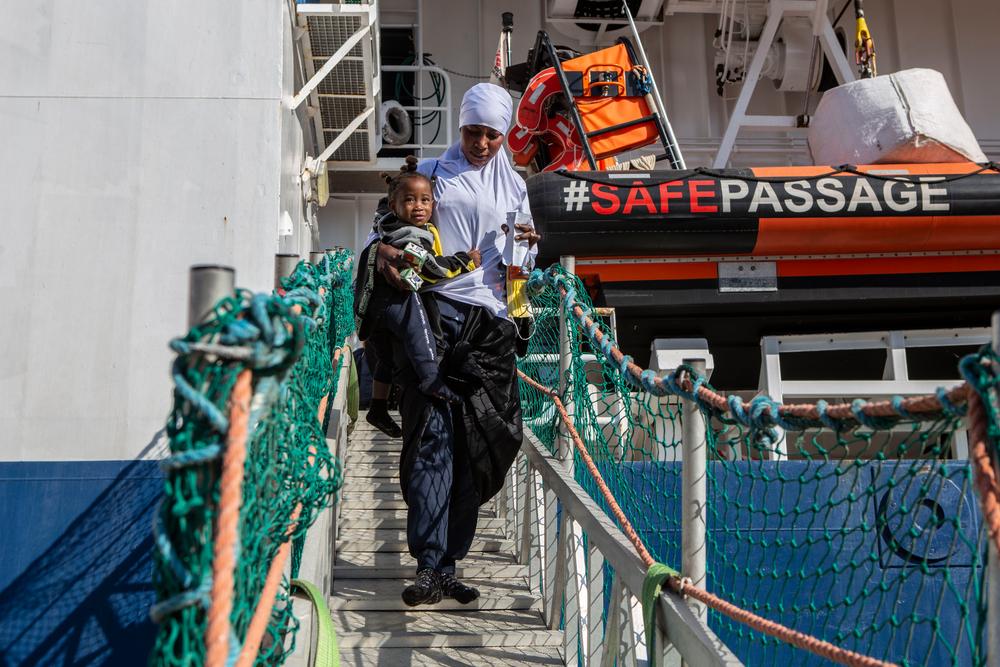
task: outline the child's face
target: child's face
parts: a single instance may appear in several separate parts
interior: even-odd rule
[[[429,183],[424,178],[409,178],[400,185],[392,203],[393,211],[398,218],[415,226],[422,227],[429,221],[433,208],[433,197]]]

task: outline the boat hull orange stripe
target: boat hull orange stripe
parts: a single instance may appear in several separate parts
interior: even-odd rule
[[[832,277],[839,276],[993,272],[1000,271],[1000,254],[994,255],[971,255],[936,257],[839,258],[796,260],[779,260],[775,261],[778,278],[817,277]],[[684,263],[606,264],[588,264],[578,266],[578,273],[583,277],[594,277],[604,284],[608,282],[714,280],[718,278],[716,261]]]
[[[1000,271],[1000,255],[974,255],[970,256],[869,258],[859,259],[800,260],[776,262],[778,278],[787,277],[837,276],[844,275],[883,275],[981,272]]]
[[[859,253],[940,251],[1000,249],[1000,216],[994,215],[976,216],[864,217],[760,218],[757,239],[752,255],[817,253]]]

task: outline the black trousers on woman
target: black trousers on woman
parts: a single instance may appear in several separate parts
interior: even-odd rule
[[[407,540],[410,553],[417,561],[417,569],[431,568],[439,572],[454,574],[456,562],[466,556],[475,535],[480,499],[474,482],[464,435],[463,406],[432,398],[419,389],[420,381],[410,364],[398,362],[406,357],[402,350],[394,350],[398,381],[401,386],[400,407],[403,424],[404,448],[400,463],[403,495],[407,502]],[[458,339],[472,306],[439,298],[443,353],[447,354]]]

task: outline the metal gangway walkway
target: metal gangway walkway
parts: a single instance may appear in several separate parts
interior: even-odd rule
[[[346,473],[341,497],[330,607],[337,633],[342,665],[418,665],[459,664],[482,665],[536,665],[561,664],[562,634],[548,629],[542,619],[540,597],[530,590],[528,566],[518,563],[512,538],[494,501],[481,508],[477,535],[467,558],[460,562],[457,573],[466,582],[480,589],[481,597],[467,606],[447,598],[432,606],[407,607],[399,597],[403,587],[412,581],[416,563],[406,550],[406,507],[399,490],[398,468],[401,440],[391,439],[367,424],[361,417],[350,437],[344,455]]]
[[[531,435],[527,438],[518,464],[501,495],[481,508],[476,538],[468,557],[458,564],[457,576],[480,589],[480,598],[467,606],[447,599],[435,605],[410,608],[401,601],[400,592],[415,574],[415,561],[407,552],[405,537],[406,506],[399,491],[398,468],[401,441],[384,435],[366,423],[362,413],[341,450],[346,473],[340,499],[328,518],[331,525],[309,539],[336,543],[332,559],[316,566],[329,568],[329,606],[339,645],[341,665],[530,665],[615,664],[642,664],[647,658],[641,612],[635,591],[640,591],[645,568],[624,536],[569,475],[564,463],[550,456]],[[693,664],[740,664],[677,595],[664,595],[661,616],[672,629],[669,635],[674,644],[684,647]],[[604,636],[604,562],[623,575],[611,598],[617,600],[617,639]],[[291,657],[288,664],[314,665],[308,649]],[[556,496],[563,506],[562,542],[557,538]],[[303,565],[308,567],[320,544],[308,544]],[[313,610],[307,607],[301,620],[307,630]],[[529,490],[527,470],[530,463],[536,486]],[[582,536],[584,529],[590,537],[589,549],[584,550]],[[560,615],[572,620],[560,630]],[[548,588],[531,584],[548,580]],[[681,656],[677,647],[667,655]],[[306,648],[313,647],[306,633]]]

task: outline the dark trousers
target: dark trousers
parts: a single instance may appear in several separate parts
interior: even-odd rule
[[[390,338],[383,332],[379,331],[369,337],[364,345],[364,349],[368,365],[373,381],[388,384],[392,383],[393,364],[392,343]]]
[[[474,487],[471,469],[461,437],[463,432],[461,406],[449,404],[441,400],[427,398],[427,420],[418,441],[407,483],[407,537],[410,553],[417,560],[418,569],[431,568],[444,573],[454,573],[456,561],[465,557],[475,535],[479,506],[478,494]],[[458,340],[465,318],[471,307],[439,298],[442,334],[446,346],[451,346]],[[403,388],[404,392],[418,390],[411,385]]]
[[[418,380],[418,385],[424,392],[438,383],[440,374],[436,338],[426,310],[420,296],[413,292],[393,292],[389,297],[378,302],[380,310],[365,347],[370,359],[375,358],[376,368],[372,371],[373,379],[388,383],[394,363],[400,365],[404,359]]]

